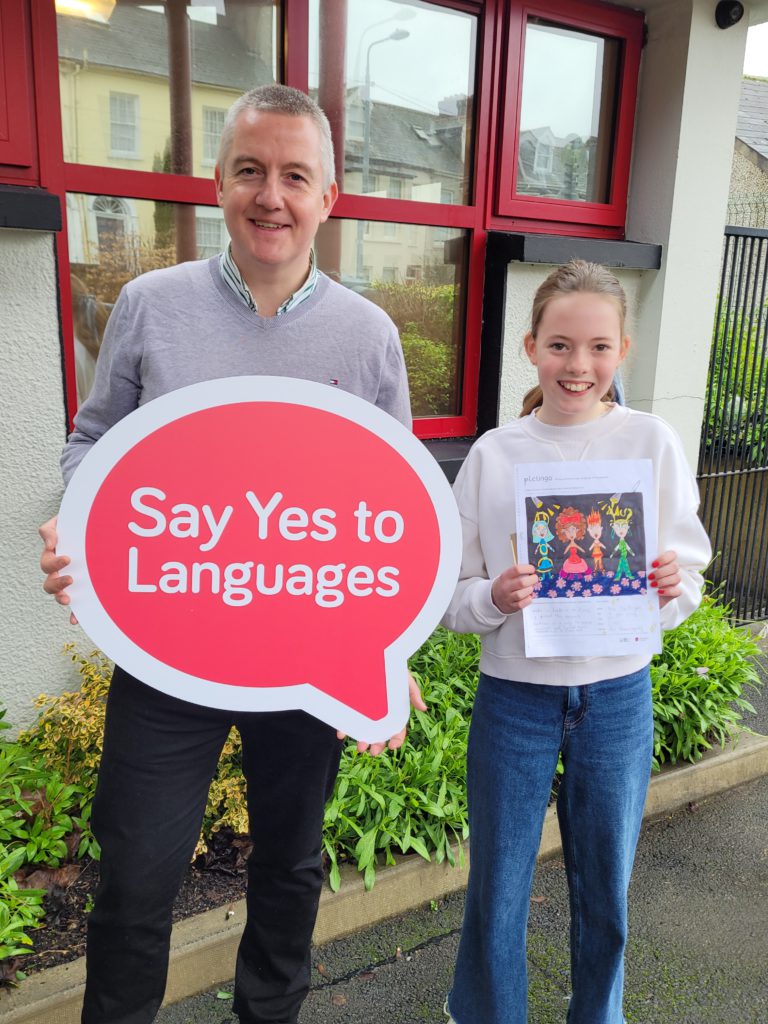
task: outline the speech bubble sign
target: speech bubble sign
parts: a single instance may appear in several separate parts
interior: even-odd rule
[[[385,739],[403,727],[408,717],[407,658],[429,635],[449,602],[459,571],[462,532],[452,492],[438,464],[408,429],[370,403],[324,384],[278,377],[254,376],[221,379],[185,387],[142,406],[110,429],[89,452],[70,481],[59,513],[59,550],[70,555],[72,609],[88,635],[112,659],[145,683],[187,701],[232,710],[302,709],[357,738],[371,743]]]

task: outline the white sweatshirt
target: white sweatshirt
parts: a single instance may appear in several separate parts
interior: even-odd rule
[[[463,552],[459,583],[442,623],[454,631],[482,635],[481,670],[495,677],[543,684],[576,686],[625,675],[641,669],[649,660],[646,655],[604,657],[525,658],[522,613],[506,615],[497,609],[491,598],[492,581],[512,563],[509,538],[515,524],[515,464],[525,463],[609,459],[650,459],[653,464],[658,523],[658,552],[648,552],[651,559],[665,550],[675,550],[681,571],[683,592],[661,610],[661,628],[670,629],[686,619],[701,602],[702,572],[711,559],[711,546],[697,514],[699,502],[698,488],[675,431],[659,417],[615,405],[603,416],[588,423],[565,427],[546,425],[533,414],[486,433],[475,443],[457,477],[453,490],[462,516]]]

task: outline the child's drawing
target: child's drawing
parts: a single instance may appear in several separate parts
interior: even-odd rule
[[[558,515],[555,521],[555,530],[558,537],[565,545],[564,552],[567,556],[560,571],[560,576],[567,581],[578,580],[584,577],[589,571],[587,563],[577,552],[584,553],[584,549],[575,542],[583,538],[586,531],[586,518],[582,513],[572,506],[566,506]]]
[[[630,508],[620,508],[617,501],[612,498],[606,510],[608,516],[611,520],[611,530],[618,542],[613,551],[614,556],[619,551],[619,559],[614,578],[619,581],[623,578],[634,579],[627,558],[628,553],[634,555],[634,552],[626,541],[634,511]]]
[[[590,548],[590,555],[593,560],[593,576],[604,574],[603,553],[606,549],[605,545],[600,541],[603,531],[602,519],[599,511],[593,507],[587,517],[587,530],[592,538],[593,542]]]
[[[565,599],[646,595],[645,537],[642,492],[634,491],[626,494],[592,493],[581,495],[543,495],[525,498],[526,521],[532,544],[530,558],[539,578],[535,589],[537,598]]]
[[[555,539],[549,525],[551,513],[540,508],[535,514],[531,529],[531,538],[536,551],[536,571],[541,582],[554,580],[554,563],[551,556],[553,549],[549,542]]]

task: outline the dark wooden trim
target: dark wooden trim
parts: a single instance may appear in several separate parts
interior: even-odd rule
[[[62,226],[61,207],[59,197],[42,189],[0,184],[0,228],[19,229],[27,229],[41,231],[60,231]]]
[[[424,445],[439,464],[449,482],[453,483],[457,474],[473,443],[473,438],[453,438],[448,439],[424,440]]]
[[[502,353],[503,349],[507,282],[507,267],[510,260],[521,258],[509,254],[508,239],[515,236],[509,236],[504,233],[490,232],[487,236],[481,339],[481,351],[478,393],[477,436],[498,425]]]
[[[525,233],[490,232],[488,238],[490,251],[492,241],[499,258],[511,262],[539,263],[560,265],[573,258],[580,258],[615,268],[659,270],[661,263],[662,246],[656,244],[617,240]]]

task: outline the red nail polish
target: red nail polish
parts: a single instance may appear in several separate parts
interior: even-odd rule
[[[649,573],[648,578],[649,580],[653,581],[655,578],[655,574],[653,573]]]
[[[658,568],[659,566],[659,562],[657,561],[652,562],[652,568]]]
[[[665,590],[663,589],[659,589],[658,592],[659,595],[661,595],[665,594]]]
[[[658,583],[654,580],[655,581],[651,581],[651,586],[654,588],[658,587]]]

